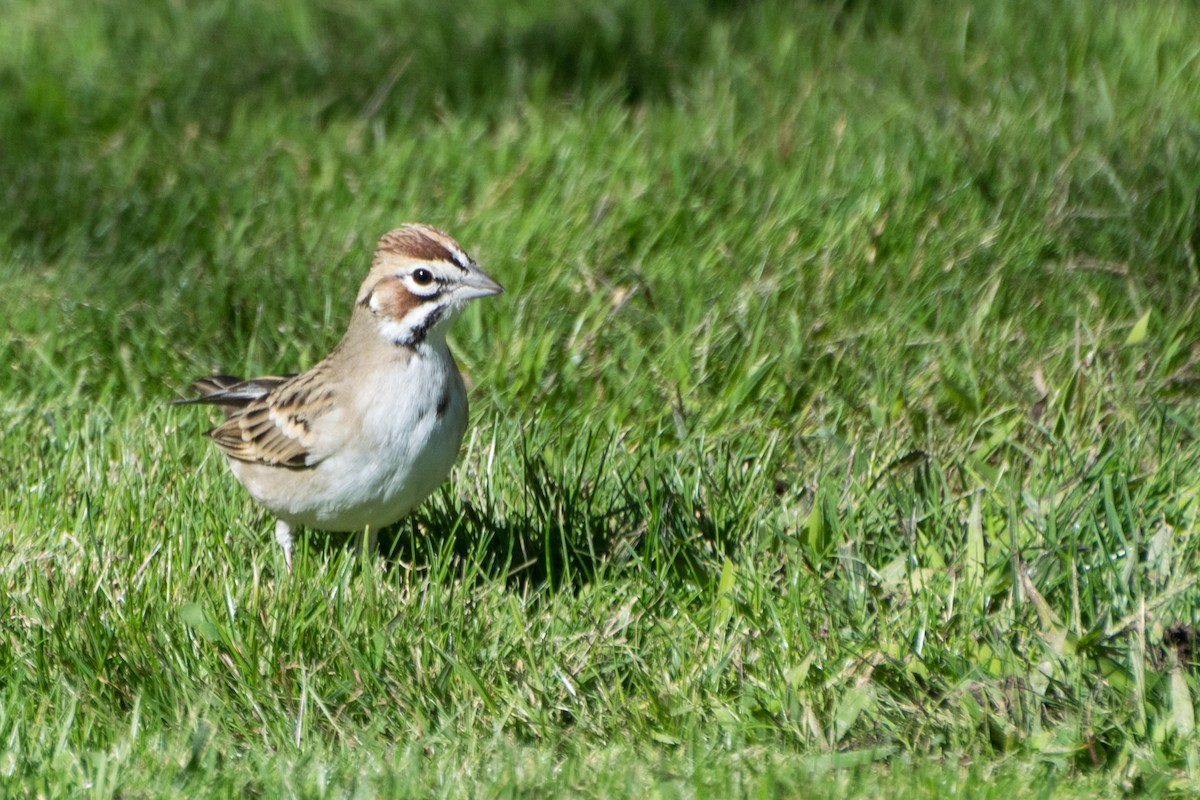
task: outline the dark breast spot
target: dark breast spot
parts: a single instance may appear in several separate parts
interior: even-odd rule
[[[436,410],[437,419],[443,418],[450,405],[451,397],[449,390],[448,389],[443,391],[443,393],[438,402]]]

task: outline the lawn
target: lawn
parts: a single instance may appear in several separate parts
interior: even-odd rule
[[[0,47],[0,795],[52,797],[1100,797],[1200,792],[1200,450],[1200,51],[1196,3],[725,0],[417,3],[2,0]],[[202,434],[214,419],[206,409],[167,406],[196,374],[272,374],[310,367],[339,340],[377,236],[404,221],[425,221],[451,232],[508,292],[470,307],[450,337],[471,389],[471,426],[452,480],[386,538],[389,556],[363,561],[340,536],[304,534],[290,575],[272,540],[273,518],[252,503]]]

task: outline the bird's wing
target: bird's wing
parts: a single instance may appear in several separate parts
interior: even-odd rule
[[[198,404],[209,404],[218,406],[224,410],[227,416],[235,411],[263,398],[279,386],[296,377],[296,373],[277,376],[268,376],[246,380],[239,377],[219,374],[199,378],[192,382],[190,389],[199,396],[169,401],[169,405]]]
[[[295,376],[276,376],[239,381],[223,376],[201,379],[192,386],[205,395],[188,402],[211,403],[224,408],[228,419],[206,433],[229,457],[244,461],[291,468],[313,467],[322,458],[313,452],[314,438],[311,424],[333,407],[334,390],[323,379],[318,368]]]

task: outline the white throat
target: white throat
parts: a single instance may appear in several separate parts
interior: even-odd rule
[[[401,319],[395,319],[377,314],[373,315],[380,335],[394,345],[411,347],[415,348],[423,344],[444,344],[447,330],[459,311],[457,305],[428,303],[414,308]],[[373,312],[377,311],[373,297],[370,305]]]

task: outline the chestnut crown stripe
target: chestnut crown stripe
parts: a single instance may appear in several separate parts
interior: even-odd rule
[[[447,234],[430,226],[407,225],[384,234],[378,244],[376,258],[388,254],[425,261],[442,261],[453,264],[466,271],[470,260]]]

